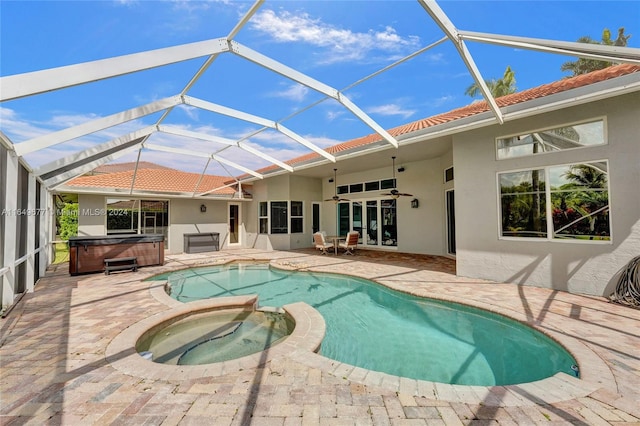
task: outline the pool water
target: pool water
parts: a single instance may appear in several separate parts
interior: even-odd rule
[[[258,294],[261,306],[281,306],[295,302],[304,301],[319,311],[326,321],[326,334],[321,347],[321,354],[329,358],[363,368],[409,378],[454,384],[491,386],[524,383],[547,378],[559,372],[573,374],[571,368],[576,362],[567,351],[550,338],[516,321],[482,310],[458,304],[417,297],[392,290],[367,280],[335,274],[275,270],[266,264],[229,264],[221,266],[190,269],[152,278],[169,280],[172,297],[184,302],[222,296]]]
[[[273,313],[251,312],[224,314],[214,312],[190,316],[175,321],[142,339],[136,346],[138,352],[151,354],[153,362],[175,365],[196,365],[227,361],[262,351],[280,342],[291,331],[283,315]]]

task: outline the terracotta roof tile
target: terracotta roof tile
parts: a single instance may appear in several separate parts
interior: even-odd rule
[[[191,173],[165,168],[160,169],[141,169],[137,171],[134,189],[146,191],[173,192],[193,192],[201,175],[197,173]],[[129,171],[78,177],[68,182],[68,186],[77,188],[81,187],[88,188],[122,188],[127,189],[131,187],[133,171]],[[198,192],[205,192],[222,186],[230,182],[228,177],[209,175],[204,175],[197,188]],[[217,190],[212,194],[219,195],[232,195],[236,192],[233,186]]]
[[[622,64],[574,77],[570,77],[495,99],[498,106],[503,107],[514,105],[573,89],[586,86],[633,73],[640,72],[640,65]],[[395,137],[438,125],[479,114],[489,110],[488,103],[484,101],[477,101],[472,104],[443,113],[399,126],[387,131]],[[327,152],[333,154],[382,141],[381,137],[375,133],[354,139],[326,148]],[[293,165],[321,157],[317,153],[313,152],[285,162],[289,165]],[[262,173],[277,169],[274,165],[258,170]]]
[[[125,163],[118,163],[102,165],[97,167],[91,171],[95,174],[102,173],[114,173],[135,170],[136,162],[129,162]],[[138,164],[138,169],[161,169],[174,170],[174,169],[150,162],[140,161]]]

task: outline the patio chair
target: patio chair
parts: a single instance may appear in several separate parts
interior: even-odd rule
[[[358,243],[360,236],[358,231],[353,231],[349,232],[348,231],[345,241],[339,243],[339,247],[345,250],[345,255],[349,254],[353,255]]]
[[[334,248],[334,244],[326,242],[325,239],[324,234],[321,232],[317,232],[313,234],[314,240],[315,248],[321,250],[323,254],[327,254],[327,249]]]

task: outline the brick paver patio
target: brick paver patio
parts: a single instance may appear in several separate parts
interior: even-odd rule
[[[446,258],[360,251],[357,256],[324,256],[312,251],[261,251],[244,249],[194,255],[168,256],[164,267],[142,268],[137,272],[71,277],[65,264],[50,268],[33,293],[27,294],[1,323],[0,350],[0,420],[1,424],[102,425],[138,424],[153,425],[351,425],[570,424],[599,425],[640,423],[640,311],[613,304],[602,298],[578,296],[551,290],[461,278],[454,275],[454,262]],[[160,283],[140,280],[158,272],[190,266],[219,263],[237,259],[266,259],[283,268],[339,272],[361,276],[410,293],[466,303],[499,312],[528,323],[560,340],[579,360],[582,378],[556,376],[540,383],[489,388],[409,381],[337,363],[310,352],[270,358],[260,367],[237,368],[198,378],[180,371],[167,377],[154,374],[152,362],[149,371],[129,374],[116,367],[131,354],[127,349],[108,354],[107,347],[126,329],[144,319],[172,308],[154,295]]]

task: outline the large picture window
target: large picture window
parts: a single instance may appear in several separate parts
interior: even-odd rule
[[[501,237],[511,237],[595,241],[609,241],[611,236],[610,229],[608,187],[608,165],[606,161],[547,167],[540,169],[503,173],[499,174],[501,209]]]
[[[590,122],[577,124],[561,127],[541,130],[525,134],[521,134],[497,139],[497,159],[504,159],[572,149],[605,144],[604,124],[604,120],[599,120]]]

